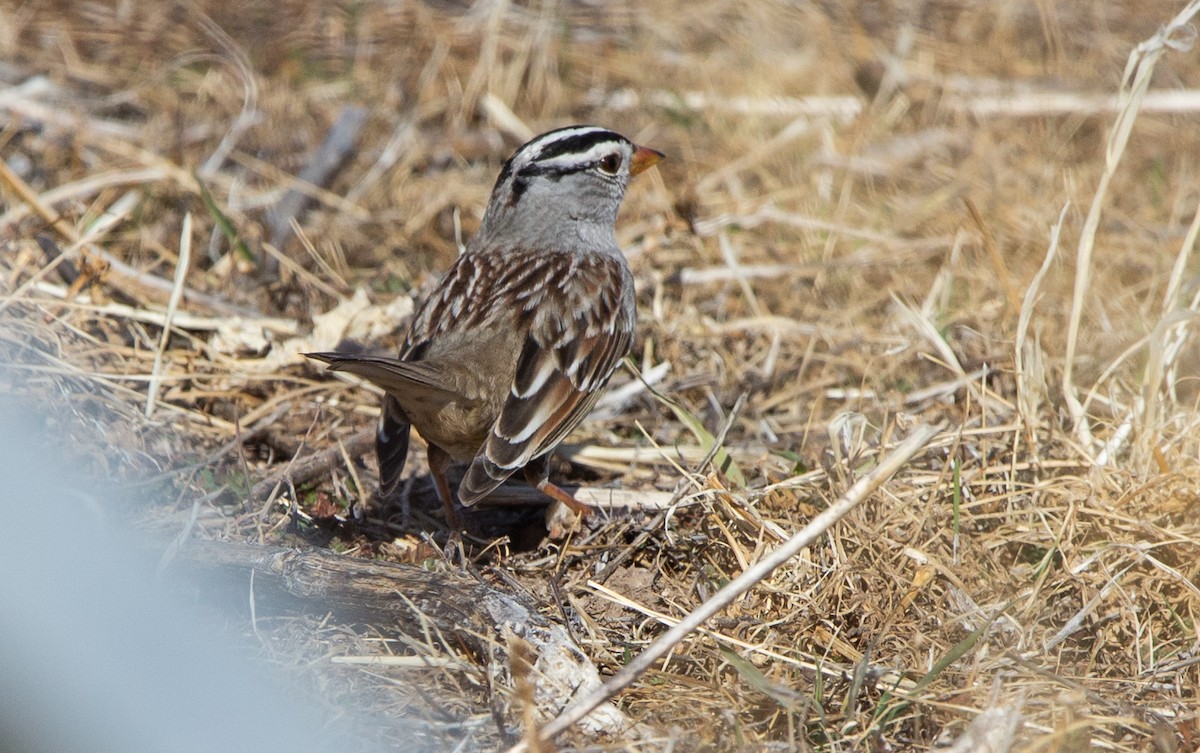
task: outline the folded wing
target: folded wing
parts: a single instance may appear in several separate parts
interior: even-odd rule
[[[524,342],[509,395],[495,424],[479,455],[474,459],[458,489],[461,504],[469,505],[484,497],[511,475],[531,461],[553,450],[582,420],[594,404],[619,361],[629,352],[633,337],[634,318],[624,303],[619,289],[598,291],[600,298],[609,298],[570,322],[546,322],[531,329]]]

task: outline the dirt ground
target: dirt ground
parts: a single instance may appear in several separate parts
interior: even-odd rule
[[[595,735],[577,727],[556,740],[562,750],[1198,751],[1200,700],[1200,266],[1191,253],[1200,227],[1200,56],[1182,1],[608,2],[193,0],[174,2],[0,0],[0,395],[33,401],[67,462],[138,500],[113,511],[132,531],[270,546],[321,547],[348,556],[467,574],[536,606],[606,676],[827,507],[920,424],[944,422],[944,429],[881,489],[614,698],[630,726]],[[539,507],[480,511],[476,540],[452,552],[416,437],[402,500],[377,500],[374,458],[361,441],[378,416],[378,393],[307,362],[301,352],[348,347],[394,352],[413,304],[475,230],[500,165],[527,136],[574,122],[606,125],[668,156],[630,185],[617,228],[638,283],[638,341],[603,402],[565,444],[553,477],[632,504],[558,540],[546,537]],[[252,628],[264,657],[331,706],[363,711],[362,738],[383,749],[501,750],[521,739],[518,693],[453,644],[399,637],[389,625],[329,617],[320,608],[261,615]],[[423,656],[418,668],[334,662],[344,656]]]

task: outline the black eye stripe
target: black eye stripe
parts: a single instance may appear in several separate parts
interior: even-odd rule
[[[528,178],[534,176],[540,176],[549,177],[553,179],[587,169],[591,165],[554,166],[550,166],[533,163],[522,168],[518,174],[518,179]]]
[[[607,174],[614,175],[619,171],[621,160],[619,153],[609,153],[598,159],[588,162],[569,165],[546,165],[535,162],[525,166],[517,174],[516,181],[533,176],[544,176],[552,179],[598,167]]]

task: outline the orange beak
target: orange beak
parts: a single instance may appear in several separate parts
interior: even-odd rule
[[[630,171],[631,176],[639,174],[656,164],[665,158],[665,155],[659,151],[642,146],[637,146],[631,158]]]

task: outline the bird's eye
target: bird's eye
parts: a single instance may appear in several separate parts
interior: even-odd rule
[[[598,164],[601,171],[610,175],[614,175],[619,171],[621,160],[619,153],[610,153],[601,159]]]

